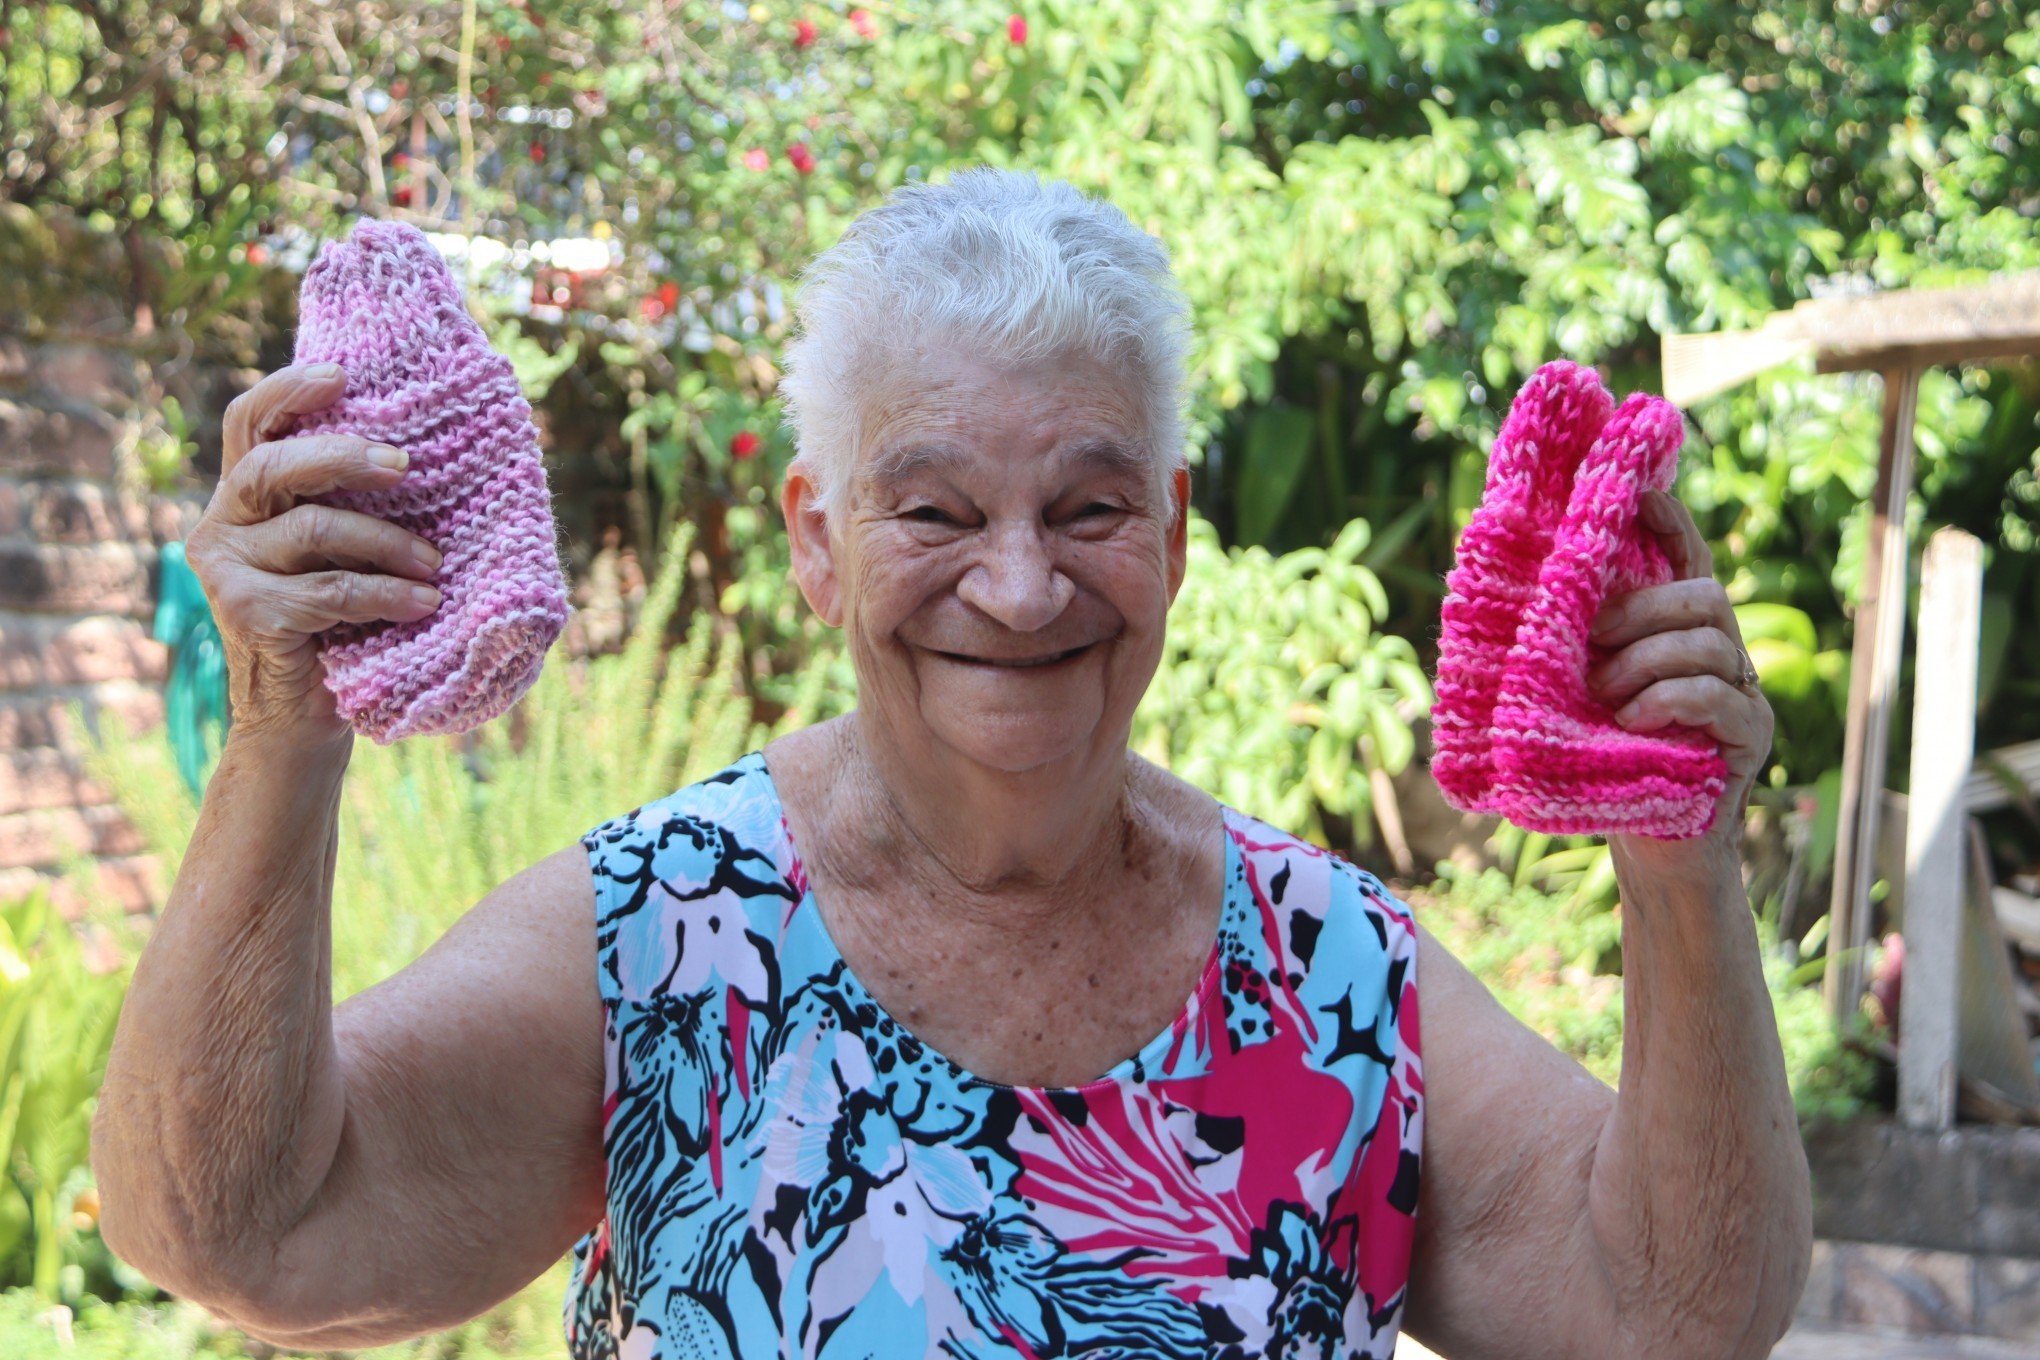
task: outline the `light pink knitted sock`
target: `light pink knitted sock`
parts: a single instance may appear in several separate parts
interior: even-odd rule
[[[1613,400],[1594,369],[1559,359],[1541,367],[1519,391],[1492,447],[1482,502],[1459,539],[1443,605],[1432,722],[1432,772],[1447,803],[1464,812],[1493,812],[1492,714],[1506,657],[1538,588],[1538,575],[1565,509],[1575,470],[1612,411]]]
[[[1558,834],[1641,834],[1667,840],[1697,837],[1710,828],[1726,781],[1726,766],[1713,736],[1682,724],[1643,734],[1623,728],[1587,685],[1587,671],[1613,652],[1588,636],[1592,622],[1607,599],[1673,579],[1673,568],[1655,539],[1637,521],[1643,491],[1670,488],[1684,431],[1681,412],[1660,397],[1635,393],[1620,405],[1578,469],[1570,501],[1540,573],[1538,589],[1507,658],[1493,711],[1496,809],[1521,828]]]
[[[509,361],[490,348],[442,258],[420,231],[408,225],[363,219],[346,242],[328,242],[302,280],[296,363],[337,362],[347,371],[347,390],[331,407],[301,419],[295,432],[343,431],[394,445],[411,456],[406,476],[388,491],[332,493],[316,499],[394,522],[432,542],[445,557],[434,581],[444,596],[436,612],[419,621],[337,626],[321,636],[321,660],[339,712],[356,730],[385,744],[411,734],[463,732],[503,712],[532,685],[569,612],[537,432]]]

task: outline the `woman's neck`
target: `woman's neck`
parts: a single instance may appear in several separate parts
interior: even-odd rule
[[[1101,893],[1110,898],[1127,873],[1142,874],[1169,838],[1168,820],[1156,802],[1161,792],[1124,747],[1094,759],[1065,762],[1017,774],[911,751],[867,728],[855,712],[834,725],[825,807],[819,810],[831,877],[854,888],[884,883],[896,908],[915,900],[940,903],[947,923],[973,920],[999,929],[1035,932],[1075,918],[1092,920]]]

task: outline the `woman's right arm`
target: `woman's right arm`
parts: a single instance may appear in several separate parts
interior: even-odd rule
[[[437,601],[414,596],[437,556],[405,529],[363,514],[301,501],[324,490],[388,488],[403,475],[363,439],[337,435],[274,439],[296,416],[331,404],[345,379],[291,368],[267,378],[229,408],[221,483],[188,548],[221,625],[236,719],[167,903],[133,975],[94,1120],[93,1156],[108,1247],[151,1278],[264,1338],[300,1346],[363,1346],[411,1335],[469,1318],[541,1274],[601,1212],[601,1008],[595,986],[592,877],[579,846],[560,852],[500,886],[407,970],[333,1008],[330,917],[339,794],[353,739],[320,681],[315,636],[336,622],[422,618]]]

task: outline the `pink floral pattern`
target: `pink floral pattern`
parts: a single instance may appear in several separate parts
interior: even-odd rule
[[[1200,985],[1173,1024],[1096,1082],[1057,1090],[985,1082],[926,1046],[877,1005],[828,938],[762,756],[753,752],[717,775],[591,831],[606,1028],[608,1214],[578,1245],[564,1319],[574,1359],[701,1356],[1200,1357],[1316,1356],[1388,1360],[1400,1325],[1414,1232],[1423,1133],[1414,929],[1407,909],[1367,871],[1229,808],[1224,811],[1228,880],[1219,933]]]

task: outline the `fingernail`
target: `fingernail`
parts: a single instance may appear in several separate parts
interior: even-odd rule
[[[419,541],[413,543],[413,551],[416,559],[429,569],[437,569],[443,560],[443,556],[437,549],[426,543]]]
[[[1590,635],[1594,637],[1600,637],[1614,630],[1620,622],[1620,612],[1611,610],[1598,615],[1590,625]]]
[[[340,366],[335,363],[325,363],[310,367],[306,372],[306,376],[314,380],[324,381],[341,376],[342,371]]]
[[[412,596],[417,603],[429,609],[437,607],[441,599],[441,594],[437,589],[424,585],[414,585],[411,589]]]
[[[408,455],[401,450],[391,446],[372,443],[367,450],[368,460],[381,467],[392,469],[402,469],[408,465]]]
[[[1614,716],[1617,722],[1626,725],[1633,721],[1638,715],[1638,705],[1630,704],[1617,711]]]

